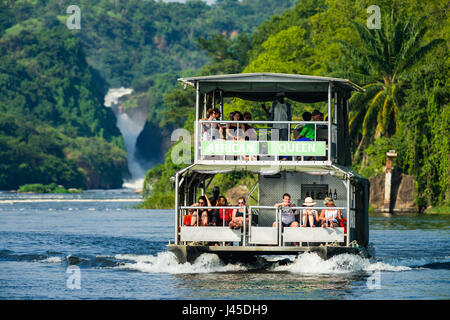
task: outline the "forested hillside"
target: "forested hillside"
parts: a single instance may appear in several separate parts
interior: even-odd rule
[[[449,66],[448,52],[449,34],[448,5],[446,1],[437,0],[420,2],[410,0],[378,1],[381,12],[381,28],[370,30],[365,26],[370,14],[366,12],[372,1],[331,0],[323,1],[308,0],[298,2],[295,7],[273,17],[259,26],[250,36],[242,35],[231,40],[221,35],[202,43],[212,59],[199,74],[208,74],[242,72],[277,72],[341,77],[350,79],[366,89],[363,94],[354,94],[350,102],[350,129],[354,169],[369,178],[382,170],[388,150],[395,149],[398,154],[395,165],[404,172],[414,177],[417,194],[416,201],[419,211],[431,206],[448,206],[450,198],[449,187],[449,86],[448,82]],[[151,207],[165,202],[169,206],[174,197],[167,191],[170,185],[169,178],[179,166],[174,167],[168,155],[166,163],[149,171],[145,186],[149,196],[145,206]],[[176,124],[184,123],[186,128],[192,130],[192,123],[184,119],[192,120],[194,93],[179,88],[165,96],[168,118]],[[226,103],[224,114],[233,110],[251,111],[257,121],[263,115],[258,104],[251,104],[235,99]],[[247,178],[241,175],[234,178],[235,183]]]
[[[120,187],[122,183],[122,176],[113,172],[127,173],[126,155],[121,146],[120,133],[115,125],[115,118],[111,111],[103,107],[104,81],[88,65],[79,40],[75,39],[56,19],[49,18],[40,22],[35,20],[24,26],[16,25],[10,28],[4,24],[0,40],[0,133],[0,189],[15,189],[24,183],[57,183],[67,187],[104,188]]]
[[[222,34],[228,38],[248,32],[275,13],[280,13],[294,4],[294,0],[249,1],[221,0],[211,7],[199,0],[192,0],[185,3],[166,3],[158,1],[131,0],[127,1],[103,0],[83,0],[76,3],[80,10],[80,29],[68,29],[66,23],[72,12],[67,12],[67,8],[74,3],[63,0],[36,1],[32,0],[0,1],[0,111],[2,115],[0,126],[0,189],[15,189],[24,183],[57,183],[69,187],[98,188],[116,188],[122,185],[122,176],[127,170],[126,156],[121,135],[115,125],[115,118],[111,110],[103,107],[103,99],[108,87],[130,86],[139,94],[144,94],[149,108],[149,124],[163,129],[166,109],[162,96],[176,87],[176,78],[187,73],[196,73],[209,59],[198,43],[198,39],[211,37],[215,34]],[[140,140],[145,145],[145,139]]]

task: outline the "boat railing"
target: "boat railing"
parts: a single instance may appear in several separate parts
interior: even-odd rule
[[[229,209],[231,210],[236,209],[245,208],[245,206],[180,206],[179,208],[182,212],[180,223],[184,220],[184,217],[188,211],[196,211],[197,213],[197,219],[201,219],[201,214],[199,217],[199,210],[218,210],[222,209],[226,210]],[[223,219],[223,224],[221,225],[225,227],[225,219]],[[197,228],[199,225],[199,223],[197,223]]]
[[[333,129],[329,130],[329,123],[325,121],[235,121],[210,120],[200,120],[196,122],[197,128],[197,136],[195,140],[195,162],[214,163],[235,163],[241,161],[247,163],[256,163],[285,161],[297,163],[304,162],[320,164],[334,160],[337,148],[337,124],[331,124]],[[299,133],[301,128],[306,125],[314,127],[314,139],[309,141],[296,139],[295,132]],[[332,147],[330,152],[330,138]]]
[[[250,216],[248,240],[249,244],[261,244],[285,246],[286,242],[295,242],[301,240],[304,242],[344,242],[343,233],[344,228],[340,227],[341,226],[331,228],[327,221],[326,227],[300,227],[302,225],[304,210],[316,210],[319,216],[322,210],[339,210],[342,218],[346,217],[346,207],[288,207],[292,210],[299,211],[294,213],[295,216],[299,215],[299,227],[284,227],[282,225],[281,206],[277,207],[273,206],[250,206],[250,213],[254,210],[274,210],[274,216],[272,221],[274,221],[276,227],[270,226],[267,227],[253,226],[251,219],[253,215]],[[348,237],[348,228],[345,236]]]
[[[345,227],[330,227],[327,223],[326,227],[300,227],[302,223],[305,210],[316,210],[318,215],[324,210],[340,210],[342,219],[346,217],[346,207],[290,207],[290,209],[297,211],[293,215],[299,215],[299,227],[282,227],[281,207],[252,205],[249,206],[179,206],[180,213],[178,219],[179,227],[179,235],[182,242],[202,241],[223,242],[237,242],[239,246],[258,245],[271,245],[286,246],[286,243],[301,242],[344,242],[344,236],[349,236],[349,227],[344,234]],[[248,223],[243,223],[242,229],[231,229],[225,225],[225,219],[222,220],[222,226],[200,226],[201,217],[200,210],[207,210],[209,209],[213,210],[226,209],[244,209],[243,217],[243,221],[247,221],[248,216]],[[273,220],[275,223],[275,227],[271,224],[268,226],[262,226],[254,222],[255,216],[257,216],[261,210],[269,211],[273,211]],[[187,213],[193,211],[197,211],[197,222],[196,226],[183,226],[184,217]]]
[[[225,212],[223,212],[224,219],[222,219],[222,226],[200,226],[201,216],[198,210],[218,210],[222,209],[227,210],[244,209],[243,220],[246,221],[248,206],[180,206],[179,209],[181,214],[179,214],[178,219],[181,241],[207,241],[224,242],[237,242],[244,246],[246,245],[245,236],[247,227],[245,222],[243,225],[243,232],[239,229],[231,229],[225,225]],[[197,211],[197,221],[196,226],[183,226],[184,217],[187,213],[188,212]]]

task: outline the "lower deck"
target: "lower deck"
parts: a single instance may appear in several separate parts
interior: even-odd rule
[[[302,167],[291,168],[287,166],[277,168],[276,172],[257,171],[257,178],[253,187],[249,186],[248,191],[240,204],[235,200],[221,207],[218,203],[200,204],[196,200],[208,193],[208,186],[215,186],[212,182],[215,174],[235,172],[229,168],[218,167],[214,170],[195,164],[175,174],[175,199],[174,244],[169,247],[180,256],[182,261],[205,252],[219,254],[223,257],[239,258],[241,260],[256,255],[275,254],[295,254],[303,252],[317,252],[326,259],[329,255],[327,248],[332,248],[329,252],[351,252],[355,250],[354,245],[365,248],[368,244],[369,233],[368,226],[368,205],[369,185],[367,180],[354,174],[350,170],[333,166],[313,169]],[[291,201],[289,219],[285,219],[286,215],[280,204],[287,192]],[[215,223],[211,217],[233,211],[233,216],[229,221],[221,218]],[[337,222],[330,226],[325,214],[335,214]],[[241,214],[240,225],[230,224],[236,220],[238,210]],[[227,190],[220,189],[220,195],[227,195]],[[198,222],[204,215],[209,218],[205,221]],[[291,219],[295,215],[295,224]]]

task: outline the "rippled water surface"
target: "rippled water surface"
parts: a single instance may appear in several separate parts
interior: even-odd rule
[[[375,216],[370,218],[370,239],[376,251],[376,258],[369,261],[358,256],[343,254],[325,261],[313,253],[290,257],[291,263],[280,265],[276,263],[269,267],[260,265],[224,264],[214,255],[204,254],[193,263],[179,264],[171,253],[166,252],[165,247],[169,240],[173,240],[173,212],[169,210],[147,210],[135,209],[139,196],[125,190],[101,190],[85,192],[80,195],[22,195],[0,192],[0,299],[450,299],[450,215],[389,217]],[[283,259],[275,256],[272,260]]]

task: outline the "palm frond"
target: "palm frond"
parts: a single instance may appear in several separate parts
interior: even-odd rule
[[[377,117],[379,109],[379,101],[380,97],[382,97],[385,92],[383,89],[382,91],[378,92],[372,100],[368,108],[363,120],[362,128],[362,132],[363,136],[368,135],[368,134],[374,126],[375,121],[372,121]]]
[[[418,50],[414,52],[414,55],[410,55],[403,63],[400,67],[405,71],[409,69],[414,65],[421,61],[426,54],[435,48],[439,45],[446,42],[445,41],[444,39],[434,39],[426,45],[422,46]]]

